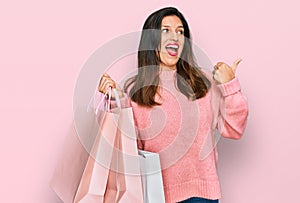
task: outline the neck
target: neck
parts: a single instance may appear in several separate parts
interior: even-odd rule
[[[176,64],[172,66],[169,66],[161,63],[160,65],[160,69],[163,70],[176,70],[177,69]]]

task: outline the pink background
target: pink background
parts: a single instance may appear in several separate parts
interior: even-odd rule
[[[300,18],[298,9],[300,5],[296,0],[277,1],[265,0],[240,1],[236,0],[219,1],[215,0],[207,1],[124,1],[119,2],[111,0],[104,3],[97,1],[15,1],[0,2],[0,65],[1,69],[0,82],[0,119],[1,133],[0,155],[1,159],[0,188],[1,202],[47,203],[60,202],[48,185],[65,137],[70,130],[73,117],[72,106],[73,92],[77,77],[83,65],[92,53],[106,42],[119,35],[140,30],[146,17],[155,10],[165,6],[172,5],[178,7],[188,20],[195,43],[204,50],[214,63],[224,61],[230,64],[239,56],[245,60],[240,64],[237,75],[242,84],[243,91],[249,100],[250,113],[247,129],[243,138],[239,141],[222,139],[219,144],[220,159],[219,170],[223,197],[221,203],[235,203],[296,202],[299,191],[300,171],[299,141],[299,109],[300,98],[298,89],[300,85],[299,74]]]

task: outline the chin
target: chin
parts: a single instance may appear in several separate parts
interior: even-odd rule
[[[161,59],[161,63],[165,66],[167,67],[171,67],[176,66],[176,65],[179,60],[179,59],[177,56],[176,58],[174,57],[171,58],[162,56]]]
[[[176,65],[179,60],[179,58],[175,59],[164,60],[163,63],[164,65],[169,67],[172,66],[176,66]]]
[[[161,63],[162,66],[169,69],[176,69],[176,63]]]

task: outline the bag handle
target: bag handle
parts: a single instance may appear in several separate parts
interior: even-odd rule
[[[119,94],[116,88],[111,89],[114,91],[115,99],[116,103],[118,108],[121,109],[121,103],[120,99]]]
[[[105,102],[106,95],[110,96],[109,95],[109,90],[107,90],[104,94],[100,95],[102,96],[101,99],[98,104],[96,108],[98,113],[99,107],[100,109],[101,103],[102,105],[104,101]],[[89,102],[87,106],[87,112],[89,112],[91,108],[92,105],[91,104],[94,100],[95,102],[95,96],[98,92],[97,88],[94,92],[94,93]],[[93,107],[92,109],[94,109]]]
[[[115,99],[117,106],[117,107],[120,111],[121,107],[121,103],[119,95],[116,89],[114,88],[109,87],[106,92],[103,96],[101,100],[98,104],[95,110],[95,114],[97,115],[99,110],[102,103],[105,102],[106,105],[106,111],[108,112],[111,110],[110,105],[111,107],[111,102],[112,98],[111,100],[112,91],[114,91]],[[108,99],[105,101],[106,95],[108,95]]]

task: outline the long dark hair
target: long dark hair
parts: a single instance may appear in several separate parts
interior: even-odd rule
[[[161,38],[161,24],[164,17],[173,15],[178,17],[181,21],[183,25],[185,38],[184,45],[181,55],[176,65],[177,71],[177,76],[176,85],[180,92],[186,96],[190,101],[204,97],[211,85],[208,79],[202,73],[195,60],[190,40],[191,39],[190,32],[187,22],[184,17],[176,8],[170,7],[165,7],[151,14],[146,20],[144,24],[139,46],[138,57],[138,74],[126,81],[124,88],[127,94],[129,89],[130,89],[129,93],[130,99],[140,105],[150,107],[160,104],[155,101],[155,96],[157,92],[160,80],[159,79],[160,67],[159,69],[160,61],[159,54],[158,54]]]

